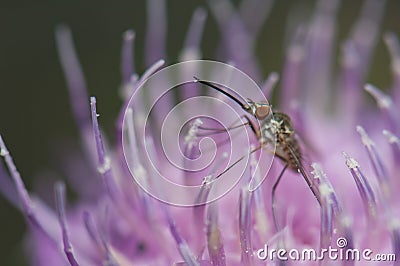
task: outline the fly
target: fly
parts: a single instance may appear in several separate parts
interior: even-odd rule
[[[245,103],[244,103],[232,94],[225,90],[210,82],[199,79],[195,77],[195,81],[203,84],[225,95],[237,104],[252,117],[258,121],[259,127],[257,127],[251,122],[251,118],[247,115],[243,117],[248,121],[243,125],[249,125],[252,131],[257,138],[260,144],[258,148],[251,151],[254,152],[262,148],[267,148],[268,144],[275,144],[276,147],[274,155],[284,162],[284,166],[274,184],[272,188],[272,213],[276,230],[278,230],[278,226],[275,214],[275,194],[282,177],[287,169],[300,173],[304,178],[307,184],[320,205],[321,205],[321,201],[318,192],[304,169],[302,162],[302,153],[295,135],[295,131],[289,116],[285,113],[272,111],[272,106],[265,102],[255,102],[248,98]],[[225,170],[222,174],[229,170],[237,161]]]

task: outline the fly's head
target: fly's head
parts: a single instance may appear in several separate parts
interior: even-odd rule
[[[255,102],[249,99],[247,99],[247,105],[245,105],[244,109],[249,113],[255,117],[260,123],[269,117],[272,113],[271,105],[265,102]]]

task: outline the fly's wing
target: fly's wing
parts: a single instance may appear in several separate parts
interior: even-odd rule
[[[297,153],[295,151],[294,147],[290,144],[288,142],[287,146],[289,151],[296,162],[296,163],[298,167],[298,172],[302,175],[313,194],[318,201],[318,202],[321,206],[321,200],[320,193],[318,187],[319,186],[315,183],[313,178],[311,177],[310,164],[306,163],[303,163],[303,162],[302,158],[299,158]]]

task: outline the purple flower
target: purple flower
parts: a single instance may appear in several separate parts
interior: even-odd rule
[[[254,265],[265,264],[259,255],[267,255],[267,249],[285,249],[288,260],[279,263],[295,265],[296,251],[336,248],[346,254],[358,251],[372,250],[369,256],[394,254],[397,259],[393,265],[400,265],[400,199],[396,192],[399,186],[400,140],[399,110],[400,98],[400,46],[394,33],[386,33],[383,37],[392,61],[393,86],[385,92],[370,84],[365,84],[375,46],[381,35],[379,27],[384,11],[384,1],[367,0],[347,39],[340,44],[340,64],[335,68],[335,51],[338,1],[319,1],[310,19],[299,23],[296,16],[291,17],[287,50],[278,88],[277,107],[291,117],[303,156],[293,159],[301,161],[307,183],[300,173],[287,168],[276,191],[273,218],[271,193],[273,185],[284,167],[284,161],[276,157],[262,185],[253,191],[248,189],[250,176],[260,181],[265,176],[255,167],[257,159],[253,153],[244,176],[232,190],[218,200],[189,207],[171,206],[150,196],[133,179],[152,182],[153,175],[149,165],[144,162],[140,145],[143,140],[163,175],[181,178],[186,182],[200,186],[196,199],[202,203],[211,197],[214,181],[226,159],[225,152],[220,152],[208,170],[193,174],[173,167],[161,155],[163,148],[156,135],[135,130],[143,121],[141,102],[133,107],[129,104],[130,95],[141,88],[148,78],[163,66],[165,57],[166,15],[164,1],[149,1],[149,21],[146,42],[146,61],[149,67],[143,74],[135,73],[132,51],[135,35],[132,30],[123,34],[121,92],[125,102],[117,121],[117,140],[115,146],[109,148],[99,127],[96,98],[87,96],[84,78],[75,52],[69,28],[62,26],[58,27],[56,37],[60,58],[68,84],[75,119],[80,131],[86,154],[91,163],[84,171],[99,178],[95,183],[78,182],[72,177],[68,184],[79,189],[78,202],[72,205],[67,203],[64,182],[55,183],[55,211],[27,191],[6,145],[0,135],[0,152],[8,171],[0,164],[1,193],[23,212],[29,226],[30,250],[35,265]],[[221,31],[220,59],[233,64],[259,83],[266,98],[270,97],[279,77],[277,73],[273,73],[263,80],[254,51],[256,39],[271,7],[272,1],[244,0],[238,9],[226,0],[208,2]],[[181,61],[201,58],[200,41],[207,12],[199,7],[194,13],[181,56]],[[189,159],[197,158],[200,138],[207,133],[203,118],[189,124],[180,139],[184,153]],[[157,132],[165,114],[174,107],[174,99],[167,93],[152,114],[152,132]],[[330,258],[326,257],[321,262],[326,265],[364,265],[366,258],[356,259]],[[183,100],[195,97],[202,92],[193,84],[187,84],[189,89],[178,89]],[[78,158],[74,158],[69,174],[74,175],[82,169]],[[372,96],[378,105],[372,106],[363,101],[364,94]],[[230,99],[213,91],[209,94],[235,106]],[[302,262],[308,265],[319,265],[321,261],[311,258]],[[253,135],[249,150],[260,144]],[[217,134],[211,134],[214,140],[224,140]],[[201,106],[192,105],[192,111],[201,110]],[[229,177],[234,174],[228,170],[222,174]],[[147,93],[158,93],[154,88]],[[237,138],[232,144],[242,143]],[[125,160],[130,161],[129,170]],[[128,139],[122,139],[124,133]]]

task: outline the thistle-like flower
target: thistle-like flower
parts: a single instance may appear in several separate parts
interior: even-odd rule
[[[302,152],[298,159],[311,183],[305,183],[299,172],[287,170],[283,175],[272,202],[272,188],[284,165],[282,158],[275,158],[268,172],[263,174],[256,164],[268,164],[257,160],[257,153],[248,154],[249,164],[243,169],[243,176],[230,191],[212,201],[216,180],[233,176],[232,170],[236,163],[224,165],[227,159],[223,134],[236,130],[235,126],[221,131],[216,122],[210,131],[205,119],[198,117],[185,126],[171,118],[168,125],[182,130],[179,140],[183,149],[172,157],[195,159],[201,154],[197,148],[203,136],[212,137],[222,149],[206,170],[193,172],[172,167],[169,160],[160,155],[169,144],[153,132],[161,132],[160,126],[177,102],[166,93],[151,112],[151,132],[138,130],[147,118],[144,114],[144,98],[132,104],[132,98],[164,64],[165,53],[164,42],[166,13],[164,1],[149,1],[149,25],[146,42],[146,59],[149,67],[143,74],[135,73],[131,50],[136,35],[130,30],[123,35],[122,60],[122,96],[125,102],[116,125],[118,139],[112,147],[107,146],[100,128],[96,98],[87,96],[84,79],[68,27],[60,26],[56,33],[59,55],[68,84],[74,116],[79,129],[87,157],[92,164],[86,166],[89,174],[102,177],[97,183],[82,186],[76,204],[68,205],[64,181],[54,185],[56,209],[52,209],[27,191],[4,140],[0,137],[0,154],[4,159],[5,168],[0,164],[1,191],[4,197],[21,209],[29,226],[30,250],[34,265],[265,265],[265,260],[292,265],[300,261],[308,265],[364,265],[366,260],[379,266],[385,260],[400,266],[400,200],[397,194],[400,157],[400,122],[398,105],[400,101],[400,47],[395,33],[386,33],[383,37],[392,61],[393,86],[387,92],[365,83],[375,45],[380,37],[379,24],[384,11],[384,1],[366,0],[348,38],[340,46],[338,72],[334,68],[338,1],[319,1],[311,18],[299,24],[292,20],[284,66],[280,74],[272,73],[263,80],[254,52],[255,42],[273,1],[244,0],[237,10],[228,0],[208,2],[220,28],[222,39],[219,60],[232,63],[259,83],[264,97],[269,100],[275,89],[279,97],[272,105],[289,114]],[[144,160],[143,145],[162,175],[197,187],[192,206],[178,206],[167,204],[150,195],[148,189],[152,185],[160,194],[170,192],[165,187],[158,185],[153,166]],[[199,8],[194,12],[182,53],[181,61],[201,59],[200,43],[206,16],[205,9]],[[199,86],[194,82],[177,89],[180,99],[191,99],[202,94]],[[254,151],[260,142],[254,135],[246,145],[235,135],[231,145],[246,146],[236,155],[241,168],[242,151]],[[320,255],[319,250],[338,249],[338,257],[301,257],[302,251],[313,249]],[[157,96],[159,86],[173,82],[164,79],[162,83],[154,83],[146,93],[151,98]],[[225,104],[236,105],[221,92],[207,92]],[[370,95],[378,104],[367,107],[362,94]],[[203,106],[195,101],[189,111],[200,114]],[[250,179],[262,182],[255,190],[249,189]],[[96,191],[94,198],[88,199],[84,192]],[[269,254],[271,249],[288,251],[283,253]],[[167,132],[167,140],[177,137]],[[280,84],[274,89],[280,75]],[[248,121],[239,126],[248,127]],[[214,72],[215,78],[222,73]]]

